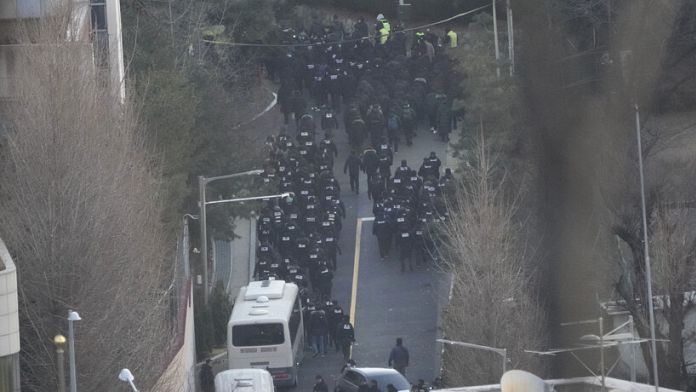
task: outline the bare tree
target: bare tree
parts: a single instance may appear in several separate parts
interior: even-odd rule
[[[533,225],[521,216],[517,207],[519,199],[511,195],[505,174],[480,140],[475,164],[464,173],[453,200],[450,200],[450,219],[442,230],[442,244],[439,249],[446,267],[453,276],[453,295],[445,317],[444,326],[446,338],[507,349],[513,368],[526,369],[543,376],[544,368],[539,359],[525,354],[524,349],[545,346],[545,315],[537,295],[537,283],[533,277],[537,267],[534,249],[525,233]],[[496,382],[501,374],[500,358],[491,353],[449,346],[444,356],[445,382],[449,385],[460,385]]]
[[[73,34],[73,10],[66,6],[34,26],[26,26],[22,35],[29,44],[18,51],[17,95],[10,108],[11,128],[3,143],[4,160],[0,169],[0,212],[3,222],[0,232],[17,260],[21,326],[22,391],[56,390],[56,376],[51,339],[56,333],[65,333],[67,309],[76,309],[84,319],[75,325],[78,383],[81,390],[96,391],[116,390],[119,385],[116,375],[121,367],[130,367],[144,389],[152,385],[163,369],[168,341],[166,288],[171,276],[170,266],[165,262],[170,256],[161,220],[160,187],[158,176],[142,145],[131,105],[120,105],[116,95],[105,86],[91,63],[91,45]]]
[[[692,295],[687,294],[693,290],[693,283],[696,276],[696,238],[693,233],[696,216],[679,199],[679,195],[692,194],[663,181],[650,186],[647,196],[647,217],[653,276],[652,283],[654,296],[660,300],[653,301],[656,309],[656,338],[669,341],[657,344],[658,369],[661,385],[685,390],[687,383],[687,366],[684,350],[685,345],[693,341],[693,326],[687,325],[687,316],[696,304]],[[620,207],[616,203],[612,209],[613,223],[611,227],[613,233],[629,251],[630,257],[619,259],[619,269],[615,287],[625,309],[633,316],[638,334],[642,337],[650,337],[646,288],[646,276],[639,196],[637,192],[628,190]],[[652,353],[647,345],[641,346],[652,379]]]

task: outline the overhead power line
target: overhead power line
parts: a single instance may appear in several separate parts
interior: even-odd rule
[[[230,46],[251,47],[298,47],[321,46],[329,46],[337,44],[342,44],[377,38],[379,34],[372,34],[365,37],[359,38],[355,38],[339,41],[312,43],[284,44],[242,43],[244,42],[231,42],[203,39],[202,41],[210,44]],[[420,30],[445,23],[482,10],[492,6],[487,5],[464,12],[455,15],[445,19],[422,25],[393,32],[396,33],[402,33]]]

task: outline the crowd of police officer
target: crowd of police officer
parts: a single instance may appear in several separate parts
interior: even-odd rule
[[[328,132],[317,144],[315,120],[311,114],[303,114],[299,120],[296,135],[293,139],[283,131],[276,137],[270,137],[267,142],[269,157],[266,169],[266,177],[282,193],[288,193],[292,196],[271,202],[260,212],[257,227],[257,237],[259,244],[257,251],[256,274],[258,279],[276,278],[296,283],[300,289],[300,296],[304,305],[307,337],[316,355],[326,355],[329,344],[342,351],[345,358],[349,360],[350,346],[354,340],[353,328],[339,304],[331,299],[334,274],[337,268],[337,254],[341,252],[338,241],[346,208],[340,198],[340,186],[333,173],[333,160],[339,153]]]
[[[279,77],[278,101],[285,118],[285,126],[278,135],[267,138],[269,156],[265,167],[266,179],[282,193],[289,192],[292,196],[268,202],[259,215],[257,228],[256,279],[275,278],[297,283],[304,306],[307,337],[316,355],[326,355],[329,344],[342,351],[346,362],[350,359],[350,347],[354,340],[354,330],[339,304],[332,299],[333,276],[337,269],[337,256],[341,251],[338,241],[346,210],[340,198],[341,189],[333,171],[338,152],[331,135],[339,128],[338,114],[345,107],[343,121],[352,150],[343,171],[350,170],[351,190],[359,193],[359,172],[367,173],[368,197],[374,201],[374,233],[378,239],[381,259],[386,260],[392,247],[397,249],[403,272],[407,266],[413,271],[413,260],[424,262],[433,255],[434,242],[428,234],[431,224],[442,221],[447,215],[441,191],[453,178],[449,171],[441,176],[441,162],[434,153],[424,159],[418,171],[412,170],[404,160],[392,175],[391,166],[402,135],[411,146],[418,123],[425,123],[445,141],[455,122],[445,90],[448,68],[447,61],[437,61],[434,52],[438,37],[417,31],[410,45],[407,36],[380,14],[374,28],[374,42],[369,36],[367,24],[361,19],[354,25],[352,34],[347,34],[336,16],[328,27],[315,18],[309,31],[286,30],[291,48],[270,63],[271,77]],[[318,126],[324,133],[323,139],[317,141]],[[319,122],[314,118],[320,112]]]
[[[373,234],[377,237],[380,256],[383,262],[390,258],[392,247],[396,252],[396,257],[400,262],[402,273],[408,267],[409,271],[414,271],[414,264],[425,264],[436,258],[435,243],[437,226],[446,221],[448,214],[444,198],[445,193],[451,188],[453,177],[450,169],[446,169],[444,175],[440,175],[441,161],[433,151],[429,156],[425,158],[417,171],[409,167],[406,160],[402,160],[391,176],[389,170],[379,170],[368,176],[371,187],[370,193],[373,203],[374,220],[373,225]],[[391,154],[388,145],[384,144],[379,147],[383,154]],[[373,151],[363,158],[380,154]]]
[[[324,108],[323,116],[335,119],[344,104],[347,108],[343,118],[351,147],[360,150],[366,142],[375,147],[384,139],[396,150],[403,137],[409,146],[416,135],[416,125],[423,122],[444,141],[448,140],[449,134],[456,125],[452,110],[452,85],[449,81],[451,67],[447,57],[441,55],[449,47],[457,47],[456,33],[449,29],[442,40],[432,32],[405,32],[397,25],[392,26],[381,13],[377,18],[373,34],[369,36],[367,24],[360,18],[349,35],[345,33],[342,23],[335,17],[331,25],[323,26],[316,19],[308,31],[287,30],[288,43],[295,46],[272,61],[272,76],[279,80],[278,102],[288,124],[293,115],[297,124],[309,108],[305,90],[315,105],[314,109]]]
[[[260,212],[257,222],[257,238],[259,243],[256,254],[256,278],[261,279],[274,278],[296,283],[300,289],[300,296],[304,305],[307,337],[316,355],[326,355],[330,343],[347,358],[354,338],[353,329],[339,304],[331,299],[334,274],[337,268],[337,254],[341,252],[338,241],[346,208],[340,198],[340,186],[333,173],[334,159],[339,153],[328,131],[322,140],[316,141],[316,124],[312,114],[303,114],[298,121],[296,136],[292,138],[283,131],[276,137],[270,137],[267,142],[269,157],[265,170],[267,180],[277,187],[279,193],[289,193],[291,196],[269,202]]]

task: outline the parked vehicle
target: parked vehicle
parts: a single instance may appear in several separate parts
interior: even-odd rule
[[[241,288],[235,302],[228,326],[228,361],[230,369],[243,369],[250,368],[265,369],[270,372],[277,386],[295,386],[297,382],[297,372],[304,353],[304,328],[299,293],[297,285],[280,280],[253,281]]]
[[[261,369],[235,369],[219,372],[215,378],[215,392],[275,392],[272,375],[268,371]]]
[[[337,380],[335,392],[357,392],[360,385],[364,382],[370,383],[373,379],[377,382],[380,390],[386,390],[386,385],[391,384],[400,392],[409,392],[411,389],[411,385],[405,377],[395,370],[390,368],[358,368],[352,367],[344,370],[344,374]]]

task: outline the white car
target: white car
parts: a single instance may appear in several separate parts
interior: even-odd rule
[[[405,377],[395,370],[390,368],[361,368],[353,367],[345,370],[340,379],[337,380],[335,392],[357,392],[360,385],[365,381],[369,385],[372,380],[376,381],[381,391],[386,391],[387,385],[391,384],[400,392],[409,392],[411,389],[411,385]]]
[[[261,369],[235,369],[219,372],[215,378],[215,392],[275,392],[273,378],[268,371]]]

